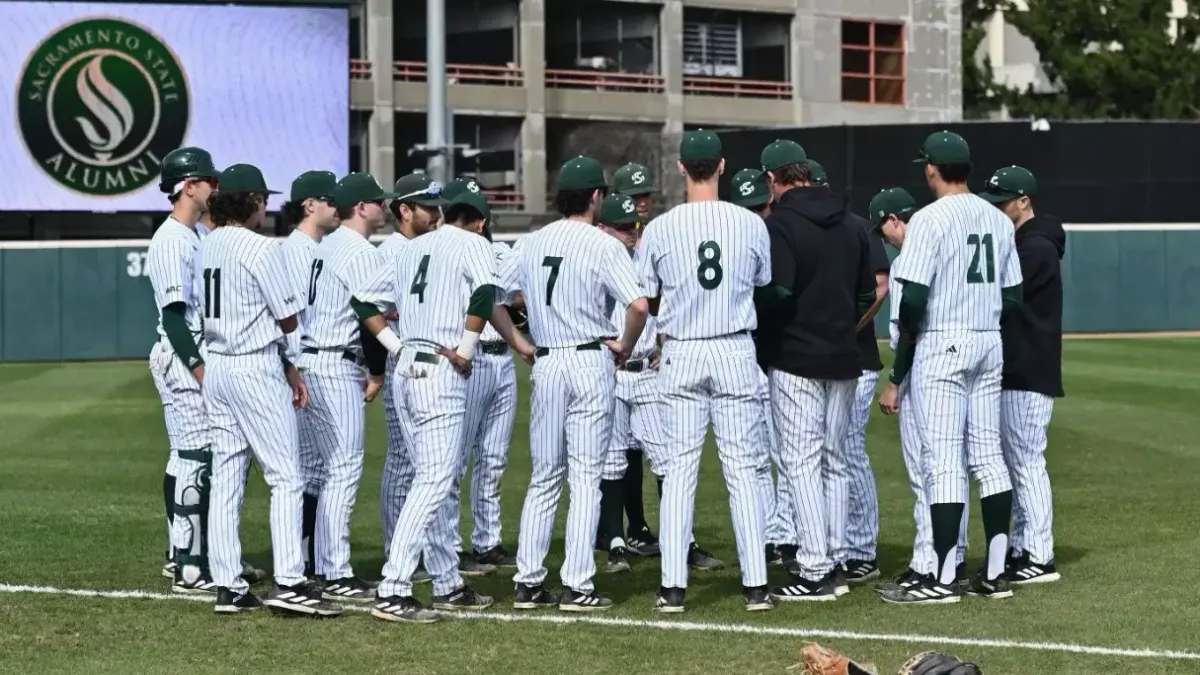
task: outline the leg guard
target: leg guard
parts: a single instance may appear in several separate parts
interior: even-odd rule
[[[186,581],[191,581],[209,574],[207,526],[212,458],[211,448],[206,446],[197,450],[178,450],[181,467],[176,483],[173,529],[173,539],[180,576]]]

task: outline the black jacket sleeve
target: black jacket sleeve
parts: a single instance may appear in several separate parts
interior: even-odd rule
[[[857,284],[855,294],[857,302],[857,318],[861,318],[874,305],[877,284],[875,277],[877,263],[872,255],[868,234],[864,231],[859,230],[860,250],[861,248]]]
[[[1022,247],[1019,256],[1023,280],[1022,286],[1024,298],[1029,298],[1037,295],[1047,287],[1060,272],[1058,248],[1051,242],[1040,236],[1035,236]]]
[[[767,226],[770,237],[771,249],[772,285],[785,289],[789,294],[794,295],[796,291],[795,285],[796,271],[795,254],[787,237],[781,228],[768,219]]]

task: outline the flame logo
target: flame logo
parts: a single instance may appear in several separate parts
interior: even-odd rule
[[[112,158],[113,151],[130,135],[134,120],[133,108],[129,101],[105,76],[101,67],[105,55],[101,54],[90,60],[85,67],[81,68],[76,79],[76,90],[83,104],[103,128],[103,133],[87,118],[80,116],[74,117],[93,150],[95,157],[102,162]]]

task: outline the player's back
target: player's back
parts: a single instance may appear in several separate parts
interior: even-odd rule
[[[379,256],[382,262],[382,269],[386,271],[387,279],[390,284],[393,275],[396,260],[402,250],[412,241],[399,232],[392,232],[378,247]],[[398,334],[398,322],[393,319],[388,319],[388,324],[391,329]],[[399,309],[398,303],[395,308]],[[397,297],[397,302],[401,298]]]
[[[639,266],[644,286],[654,277],[661,283],[658,330],[675,339],[701,339],[754,330],[757,326],[753,297],[755,287],[770,283],[770,244],[764,220],[750,210],[726,202],[705,201],[679,205],[655,219],[648,225],[639,249]],[[655,289],[647,288],[649,294],[653,296]]]
[[[1014,228],[1010,220],[995,206],[970,192],[942,197],[915,214],[907,226],[904,252],[897,260],[893,273],[900,280],[920,282],[930,288],[922,331],[998,331],[1002,306],[1002,288],[1021,284],[1019,261],[1015,251]]]
[[[283,337],[283,332],[270,310],[268,294],[283,298],[290,304],[297,304],[297,294],[283,271],[281,252],[274,241],[241,227],[227,226],[217,228],[202,241],[201,248],[204,266],[199,272],[203,298],[203,333],[210,352],[231,355],[259,352]],[[269,256],[275,256],[276,260],[264,260]]]
[[[491,242],[491,248],[496,257],[497,271],[501,263],[507,255],[511,253],[512,249],[510,245],[499,242]],[[498,342],[504,340],[489,321],[485,326],[480,338],[482,342]]]
[[[468,308],[473,290],[482,285],[495,283],[495,254],[487,240],[481,236],[453,225],[443,225],[434,231],[416,238],[400,249],[394,263],[395,275],[393,280],[399,317],[398,332],[400,340],[453,348],[461,337]]]
[[[147,253],[147,267],[153,289],[158,317],[158,334],[165,338],[166,334],[162,324],[162,307],[178,302],[186,303],[185,317],[188,325],[194,333],[199,333],[201,328],[200,309],[201,299],[195,281],[201,239],[197,232],[169,216],[164,223],[154,232]]]
[[[314,252],[309,278],[308,304],[302,342],[305,347],[323,350],[350,346],[358,338],[359,324],[350,303],[353,287],[360,279],[370,279],[378,269],[379,258],[374,246],[363,236],[347,227],[343,226],[326,235]]]

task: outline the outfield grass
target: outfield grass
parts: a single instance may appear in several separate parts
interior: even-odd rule
[[[946,607],[886,607],[864,588],[835,603],[802,603],[751,616],[742,610],[736,569],[694,576],[683,621],[709,626],[655,630],[631,622],[660,620],[650,609],[659,580],[656,564],[646,561],[625,577],[598,576],[598,589],[618,601],[610,615],[626,625],[564,624],[494,620],[449,621],[430,627],[394,626],[354,613],[324,623],[259,616],[215,617],[208,605],[177,600],[81,598],[52,593],[0,593],[0,672],[241,672],[568,673],[784,673],[805,640],[791,635],[718,632],[716,624],[850,632],[858,638],[823,637],[819,640],[894,672],[907,655],[926,648],[946,649],[980,664],[985,673],[1200,673],[1200,660],[1078,654],[1063,648],[1039,651],[1013,646],[944,646],[919,636],[951,637],[1163,651],[1200,651],[1200,593],[1189,581],[1200,553],[1200,505],[1195,498],[1200,452],[1196,445],[1196,404],[1200,399],[1200,339],[1070,341],[1065,347],[1067,397],[1056,408],[1050,436],[1060,583],[1019,590],[1011,601],[989,602],[974,598]],[[158,575],[165,538],[160,487],[166,444],[158,401],[144,363],[9,365],[0,367],[0,584],[167,593],[169,584]],[[912,542],[911,501],[902,464],[895,421],[876,414],[870,420],[868,449],[879,481],[882,526],[880,560],[889,575],[903,568]],[[354,563],[361,574],[377,578],[382,556],[377,500],[384,445],[381,407],[375,403],[369,416],[368,461],[353,527]],[[725,492],[713,451],[706,454],[697,505],[696,538],[727,562],[735,556]],[[527,388],[523,390],[504,491],[504,540],[513,548],[521,500],[528,478]],[[270,563],[266,490],[255,472],[245,507],[243,541],[248,559]],[[491,577],[477,585],[499,600],[494,614],[510,614],[511,579]],[[972,565],[982,552],[980,528],[973,526]],[[556,540],[550,564],[560,564],[561,540]]]

